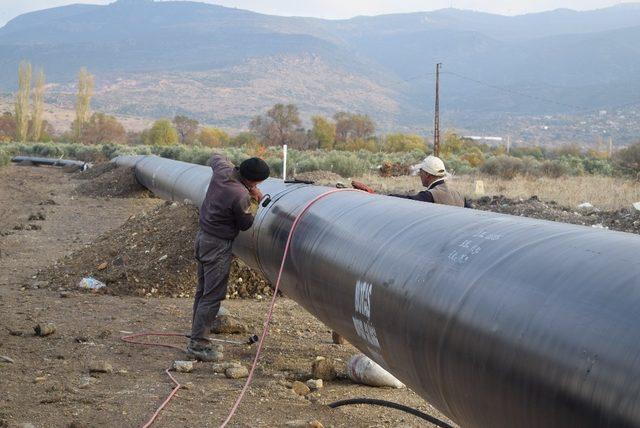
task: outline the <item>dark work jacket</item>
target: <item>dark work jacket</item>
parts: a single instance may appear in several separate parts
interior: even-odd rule
[[[242,182],[238,169],[223,156],[216,154],[211,158],[210,163],[213,173],[206,195],[200,210],[199,225],[203,232],[221,239],[232,240],[242,231],[249,229],[253,225],[254,217],[251,211],[251,197],[248,189]]]
[[[462,207],[467,206],[463,197],[457,192],[449,188],[444,178],[432,183],[426,190],[414,195],[399,195],[393,194],[389,196],[397,197],[419,201],[438,204],[456,206]]]

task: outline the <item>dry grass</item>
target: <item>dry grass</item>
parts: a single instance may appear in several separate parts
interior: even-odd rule
[[[613,210],[625,207],[630,208],[634,202],[640,202],[640,182],[618,178],[595,176],[567,177],[558,179],[546,178],[517,178],[513,180],[502,180],[492,177],[458,176],[451,180],[452,186],[467,197],[478,197],[475,192],[477,179],[484,182],[485,196],[502,195],[512,198],[528,198],[534,195],[545,201],[557,201],[561,206],[574,207],[587,201],[599,209]],[[383,193],[404,193],[423,191],[418,177],[406,177],[384,178],[373,175],[357,179],[370,185],[377,191]]]

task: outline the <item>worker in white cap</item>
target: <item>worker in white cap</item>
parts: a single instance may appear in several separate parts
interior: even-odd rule
[[[414,200],[453,206],[464,207],[465,203],[464,199],[459,193],[448,186],[447,181],[448,175],[443,161],[439,158],[435,156],[429,156],[419,164],[412,167],[413,172],[419,174],[422,184],[427,189],[415,195],[406,196],[402,195],[390,195],[392,196],[401,197]]]
[[[449,188],[446,181],[448,177],[444,163],[440,158],[433,156],[429,156],[419,164],[412,167],[414,174],[419,174],[422,184],[427,189],[415,195],[403,195],[393,194],[388,196],[397,197],[419,201],[444,205],[463,207],[465,206],[465,199],[456,191]],[[354,188],[372,193],[374,193],[374,190],[362,183],[355,181],[351,183]]]

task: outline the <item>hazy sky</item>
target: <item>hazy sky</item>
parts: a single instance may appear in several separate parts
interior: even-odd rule
[[[217,0],[202,0],[206,2],[247,9],[264,13],[284,15],[313,16],[327,18],[346,18],[358,15],[372,15],[399,12],[425,11],[449,7],[477,10],[510,15],[541,11],[560,8],[569,8],[579,10],[595,9],[620,3],[620,0]],[[114,0],[0,0],[0,26],[12,18],[26,12],[74,3],[107,4]]]

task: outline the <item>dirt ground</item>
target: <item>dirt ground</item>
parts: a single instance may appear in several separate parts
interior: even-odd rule
[[[125,427],[142,425],[172,389],[164,370],[172,361],[185,358],[180,351],[164,348],[138,347],[121,342],[120,337],[130,331],[185,332],[190,326],[191,300],[187,298],[117,296],[51,288],[46,279],[36,276],[37,272],[93,242],[99,236],[119,228],[132,216],[151,212],[164,203],[154,198],[104,198],[79,195],[76,190],[78,182],[57,168],[11,166],[0,170],[0,356],[9,357],[13,362],[0,361],[0,426],[71,427],[94,426]],[[288,422],[318,420],[325,426],[349,427],[392,426],[429,426],[409,415],[390,409],[356,406],[331,410],[325,405],[339,399],[362,397],[388,399],[443,417],[410,390],[381,389],[355,385],[341,377],[326,384],[319,392],[304,398],[293,393],[286,382],[309,379],[311,363],[317,355],[335,359],[339,374],[344,372],[344,364],[356,350],[350,346],[333,345],[329,330],[290,300],[283,298],[277,302],[272,328],[255,381],[231,425],[236,426],[285,426]],[[226,415],[242,386],[243,380],[231,380],[212,371],[212,364],[197,363],[193,373],[175,374],[187,388],[181,390],[155,423],[159,427],[187,427],[218,426]],[[266,299],[229,300],[224,306],[249,325],[252,332],[258,332],[268,305]],[[249,365],[255,348],[244,345],[225,345],[225,361],[235,361]],[[33,326],[53,322],[57,331],[48,337],[34,337]],[[89,373],[92,366],[107,363],[113,368],[112,373]],[[170,340],[174,344],[185,345],[183,340]]]

